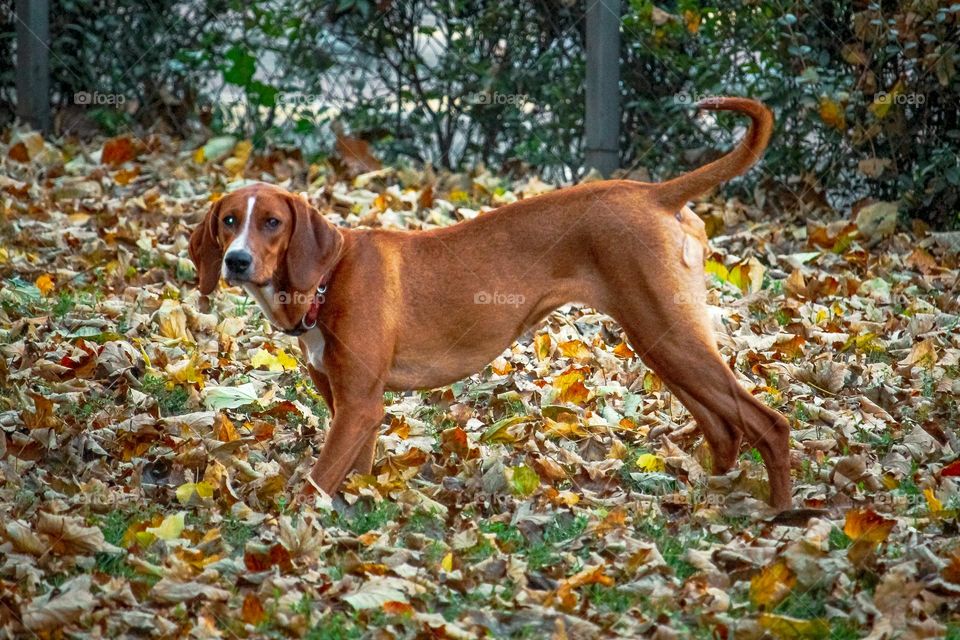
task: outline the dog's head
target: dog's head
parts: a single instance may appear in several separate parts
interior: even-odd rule
[[[256,184],[229,193],[212,205],[205,218],[192,232],[189,245],[190,256],[197,268],[201,294],[209,295],[222,277],[232,284],[248,284],[261,288],[269,286],[277,293],[286,293],[291,300],[299,294],[312,293],[334,265],[343,243],[343,235],[303,198],[272,185]]]

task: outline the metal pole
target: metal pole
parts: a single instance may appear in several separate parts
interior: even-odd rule
[[[16,0],[17,63],[15,80],[17,97],[17,115],[36,129],[46,133],[51,130],[49,44],[49,0]]]
[[[585,134],[586,138],[585,159],[586,169],[595,168],[607,177],[619,167],[619,126],[620,120],[619,61],[620,39],[619,29],[620,19],[620,0],[587,0],[586,29],[586,91]]]

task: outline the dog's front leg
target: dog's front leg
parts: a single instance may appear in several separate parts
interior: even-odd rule
[[[335,387],[334,392],[335,412],[319,457],[310,474],[311,483],[328,494],[333,496],[352,469],[367,473],[372,462],[373,446],[384,411],[382,393],[382,389],[378,389],[374,392],[348,398],[338,397]],[[304,490],[310,492],[309,484]]]

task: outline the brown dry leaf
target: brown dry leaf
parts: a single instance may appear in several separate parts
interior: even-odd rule
[[[107,542],[101,529],[94,526],[86,526],[81,518],[40,512],[38,516],[36,527],[37,531],[48,536],[55,553],[60,554],[121,553],[123,550]]]
[[[22,615],[23,626],[33,634],[68,628],[94,607],[95,600],[91,591],[91,575],[84,574],[73,579],[61,589],[52,591],[31,601],[24,607]]]
[[[361,139],[344,135],[337,135],[335,146],[336,153],[340,161],[346,170],[346,175],[355,176],[381,169],[382,165],[373,155],[369,143]]]
[[[909,354],[898,363],[902,365],[909,366],[918,365],[927,368],[932,367],[937,361],[937,355],[934,342],[931,338],[914,343]]]

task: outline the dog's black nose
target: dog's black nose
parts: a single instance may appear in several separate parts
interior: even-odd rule
[[[223,258],[229,272],[233,274],[240,275],[244,275],[252,263],[253,259],[250,253],[246,251],[231,251]]]

